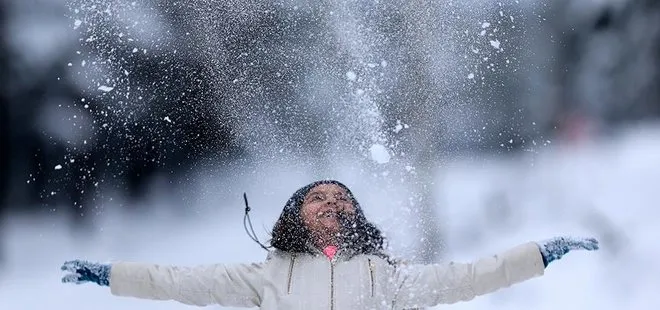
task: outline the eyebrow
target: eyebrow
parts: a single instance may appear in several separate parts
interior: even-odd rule
[[[312,195],[317,194],[322,194],[324,193],[319,191],[315,190],[313,191],[311,191],[304,196],[304,198],[306,198]]]
[[[312,190],[314,191],[311,191],[304,196],[305,199],[309,196],[316,194],[326,194],[326,192],[316,190]],[[337,191],[331,194],[335,195],[339,195],[347,197],[349,197],[350,196],[346,193],[341,191]]]

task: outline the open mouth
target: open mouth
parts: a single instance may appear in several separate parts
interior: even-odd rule
[[[317,216],[317,218],[321,219],[332,218],[337,218],[338,215],[336,211],[326,210],[328,211],[323,211],[318,213]]]

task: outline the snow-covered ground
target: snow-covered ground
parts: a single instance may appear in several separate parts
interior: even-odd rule
[[[596,143],[573,148],[557,147],[540,154],[532,154],[506,159],[487,158],[443,164],[436,177],[434,186],[447,236],[448,257],[458,260],[468,260],[477,256],[490,254],[522,242],[564,234],[593,235],[602,239],[602,250],[594,253],[576,252],[551,265],[544,276],[472,301],[438,308],[443,309],[560,309],[565,310],[660,309],[660,268],[657,241],[660,236],[658,199],[660,186],[660,129],[636,130],[604,143]],[[188,306],[170,302],[158,302],[110,296],[108,289],[90,285],[64,285],[60,283],[60,264],[67,259],[79,258],[102,261],[115,260],[131,260],[190,265],[199,263],[257,261],[265,258],[265,252],[249,240],[242,227],[242,191],[225,191],[229,184],[253,184],[246,187],[254,210],[253,221],[260,236],[265,236],[263,226],[270,228],[286,199],[297,187],[310,181],[303,173],[286,173],[286,167],[271,166],[256,174],[260,177],[202,182],[208,194],[200,200],[199,216],[182,220],[171,214],[146,213],[141,215],[108,214],[98,226],[103,229],[93,237],[74,235],[66,228],[67,222],[53,219],[29,220],[16,217],[9,219],[5,243],[8,249],[8,265],[0,279],[0,310],[38,309],[132,309],[151,310],[184,309]],[[396,208],[385,195],[372,195],[367,184],[345,172],[338,177],[353,188],[368,214],[388,232],[396,227]],[[392,244],[402,243],[403,232],[391,232]],[[214,210],[215,206],[236,206],[228,211]],[[167,204],[155,199],[152,203]]]

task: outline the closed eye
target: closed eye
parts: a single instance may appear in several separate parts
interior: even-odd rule
[[[322,195],[318,194],[314,194],[307,198],[311,201],[319,201],[323,200],[323,199]]]

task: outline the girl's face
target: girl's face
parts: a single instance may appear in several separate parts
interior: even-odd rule
[[[351,199],[343,188],[335,184],[321,184],[314,187],[308,192],[303,201],[301,208],[301,215],[303,223],[317,241],[326,243],[336,238],[341,230],[341,224],[339,220],[339,214],[350,215],[355,215],[355,208]]]

